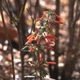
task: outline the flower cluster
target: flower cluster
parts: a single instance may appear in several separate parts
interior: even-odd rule
[[[27,38],[27,43],[26,41],[25,45],[28,46],[30,52],[34,53],[37,57],[36,63],[37,61],[38,63],[37,62],[38,68],[43,68],[41,67],[45,64],[52,64],[53,65],[57,63],[53,62],[49,62],[45,61],[45,55],[47,50],[52,50],[54,45],[55,45],[55,40],[59,39],[58,38],[54,36],[54,33],[52,28],[54,24],[61,24],[63,23],[59,20],[61,19],[60,16],[59,16],[53,12],[51,11],[45,11],[42,16],[42,17],[35,20],[35,25],[36,23],[35,30],[35,31],[30,34]],[[56,21],[56,19],[57,17],[59,21]]]

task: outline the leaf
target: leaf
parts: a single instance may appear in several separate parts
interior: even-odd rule
[[[45,69],[41,69],[41,76],[44,77],[47,75],[47,71]]]

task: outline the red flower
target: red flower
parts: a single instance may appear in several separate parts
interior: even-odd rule
[[[64,24],[60,21],[54,21],[54,23],[59,24]]]
[[[55,40],[59,39],[57,37],[50,35],[48,35],[44,37],[47,39],[50,40],[56,39]]]
[[[41,19],[46,17],[46,14],[43,14],[41,18],[38,18],[34,21],[37,22],[41,20]]]
[[[30,43],[35,39],[32,38],[28,40],[25,44],[29,44]]]
[[[57,63],[55,62],[47,62],[48,64],[52,64],[53,65]]]
[[[37,40],[37,44],[40,44],[40,40],[38,36]]]
[[[33,47],[31,47],[29,48],[30,52],[32,52],[36,49]]]
[[[62,19],[61,18],[59,15],[55,14],[55,15],[58,19]]]
[[[45,45],[53,44],[53,42],[46,42]]]
[[[46,16],[46,14],[43,14],[41,18],[45,18]]]
[[[37,22],[41,20],[41,18],[38,18],[34,21]]]
[[[42,52],[40,55],[39,53],[39,63],[43,63],[42,62],[44,55]]]
[[[28,36],[27,39],[31,38],[33,35],[34,34],[32,34]]]
[[[31,43],[34,39],[34,35],[32,34],[26,38],[29,40],[24,44],[28,44]]]

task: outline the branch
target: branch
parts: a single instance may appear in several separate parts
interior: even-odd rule
[[[24,0],[24,2],[20,12],[19,17],[18,23],[19,23],[23,14],[25,6],[27,0]]]
[[[10,1],[8,0],[7,1],[5,0],[5,1],[7,8],[10,18],[10,21],[13,21],[14,20],[11,9]]]
[[[60,0],[56,0],[56,12],[55,10],[56,14],[58,14],[59,16],[60,12]],[[55,47],[55,52],[58,53],[58,48],[59,40],[56,40],[55,42],[55,46],[54,49]],[[56,32],[55,36],[58,37],[59,37],[59,24],[56,24]],[[58,58],[59,54],[54,55]]]
[[[13,56],[13,50],[11,42],[9,38],[9,37],[6,27],[3,14],[2,9],[2,5],[1,7],[1,11],[0,9],[1,12],[2,20],[5,33],[6,37],[10,44],[11,49],[10,47],[12,61],[12,67],[13,75],[13,79],[15,80],[15,76],[14,67],[14,56],[13,58],[14,54]],[[2,4],[2,0],[1,1],[0,6]]]
[[[24,2],[20,12],[18,21],[16,27],[17,25],[17,27],[19,34],[19,45],[20,51],[21,63],[21,72],[22,78],[21,76],[22,80],[24,80],[24,57],[22,52],[21,49],[23,46],[22,33],[21,20],[24,10],[25,6],[27,0],[24,0]]]
[[[69,33],[70,39],[68,45],[69,50],[67,51],[70,52],[72,48],[72,46],[74,41],[72,40],[74,40],[75,30],[76,26],[76,22],[79,18],[80,16],[80,12],[78,10],[75,16],[74,18],[73,16],[74,12],[75,12],[73,7],[74,7],[74,3],[73,0],[70,0],[70,4],[71,8],[70,7],[69,14],[69,26],[68,30],[69,28]],[[76,11],[78,7],[76,5]],[[74,1],[75,1],[76,0],[74,0]],[[71,4],[71,2],[72,2],[72,3]],[[72,6],[71,6],[71,5],[72,5]]]
[[[74,17],[74,8],[75,0],[70,0],[69,3],[69,29],[72,27],[70,26],[72,21],[73,21]]]

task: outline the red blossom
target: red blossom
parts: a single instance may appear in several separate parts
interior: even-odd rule
[[[54,21],[54,23],[59,24],[64,24],[60,21]]]
[[[46,17],[46,14],[43,14],[41,18],[38,18],[34,21],[37,22],[41,20],[41,19]]]
[[[28,40],[25,44],[29,44],[30,43],[35,39],[32,38]]]
[[[37,22],[41,20],[41,18],[38,18],[34,21]]]
[[[53,42],[46,42],[45,45],[53,44]]]
[[[58,38],[53,35],[52,35],[52,33],[50,34],[50,30],[51,30],[51,32],[52,32],[51,27],[52,25],[51,25],[51,22],[46,22],[47,24],[46,25],[43,25],[43,26],[46,26],[44,28],[46,27],[47,28],[46,33],[45,35],[42,35],[43,32],[40,32],[44,30],[39,31],[40,29],[37,28],[35,29],[35,34],[34,33],[28,36],[27,38],[27,42],[25,44],[28,44],[35,40],[35,39],[36,43],[32,45],[31,45],[28,47],[30,52],[36,52],[35,50],[38,48],[37,54],[38,53],[38,63],[41,65],[43,64],[43,61],[45,57],[45,54],[43,52],[44,49],[47,49],[47,50],[53,50],[54,40],[57,40]],[[37,22],[45,18],[48,19],[46,18],[47,15],[44,13],[41,18],[38,18],[34,21]],[[55,24],[63,24],[61,21],[56,20],[54,21]],[[55,65],[56,64],[56,62],[52,62],[51,60],[50,62],[44,62],[48,64]],[[56,14],[54,15],[57,19],[61,19],[60,16]],[[38,51],[42,49],[42,51]],[[43,49],[41,48],[43,46]],[[45,19],[44,21],[46,21]],[[41,42],[43,43],[41,44]],[[50,29],[50,30],[47,30]],[[47,32],[47,31],[49,31]],[[42,26],[42,25],[41,26]],[[42,29],[42,28],[41,28]],[[42,40],[43,40],[43,41]],[[40,53],[39,53],[40,52]]]
[[[62,19],[61,18],[59,15],[55,14],[55,15],[58,19]]]
[[[28,36],[27,39],[31,38],[33,35],[34,34],[32,34]]]
[[[40,44],[40,40],[38,36],[37,40],[37,44]]]
[[[40,55],[39,53],[39,63],[43,63],[42,62],[44,56],[42,52]]]
[[[43,14],[41,18],[45,18],[46,16],[46,14]]]
[[[47,62],[48,64],[52,64],[53,65],[57,63],[55,62]]]
[[[28,44],[31,43],[34,39],[34,35],[32,34],[26,38],[29,40],[24,44]]]
[[[45,58],[45,53],[40,53],[39,56],[39,63],[41,64],[43,59]]]
[[[50,40],[56,39],[55,40],[59,39],[57,37],[50,35],[48,35],[44,37],[47,39]]]
[[[30,52],[33,52],[35,49],[35,47],[31,47],[29,48]]]

